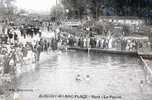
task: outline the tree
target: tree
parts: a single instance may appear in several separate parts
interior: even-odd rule
[[[97,18],[102,15],[109,16],[133,16],[137,17],[144,18],[148,21],[146,22],[152,22],[152,0],[62,0],[62,3],[65,9],[69,9],[69,16],[74,17],[81,18],[85,15],[89,16],[93,16],[93,17]]]
[[[95,17],[99,17],[97,16],[101,15],[102,11],[102,7],[103,3],[104,0],[63,0],[62,3],[66,9],[69,9],[71,14],[69,15],[72,16],[83,18],[81,17],[84,15],[89,15]]]
[[[3,20],[7,20],[7,23],[13,20],[14,15],[16,8],[13,4],[14,0],[1,0],[0,3],[0,16],[1,16],[5,19]]]

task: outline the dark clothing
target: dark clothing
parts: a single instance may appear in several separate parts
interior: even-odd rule
[[[121,42],[121,50],[125,50],[126,46],[126,42],[127,41],[123,40]]]
[[[24,47],[22,48],[23,56],[24,57],[26,57],[28,52],[27,53],[27,49]]]
[[[17,40],[17,36],[18,38],[17,34],[14,34],[14,40]]]
[[[79,48],[81,44],[81,40],[79,38],[78,43]]]
[[[38,53],[42,52],[42,48],[39,44],[37,47],[37,52],[40,52]]]
[[[54,38],[53,40],[52,38],[51,45],[52,50],[57,50],[57,42]]]
[[[42,52],[42,47],[39,45],[37,45],[36,49],[37,59],[35,60],[39,61],[40,57],[40,53]]]
[[[73,38],[69,38],[69,46],[72,46],[70,47],[74,46],[74,42]]]
[[[9,39],[12,39],[13,38],[13,34],[9,33],[8,35]]]
[[[90,44],[91,48],[95,48],[96,47],[96,43],[95,39],[90,38],[92,39],[90,39]]]
[[[49,46],[49,44],[45,41],[44,45],[45,43],[44,47],[44,50],[47,51]]]

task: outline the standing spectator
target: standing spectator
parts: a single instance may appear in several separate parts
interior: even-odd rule
[[[84,45],[83,43],[85,49],[87,46],[87,40],[86,36],[83,40]]]
[[[15,32],[14,34],[14,41],[17,41],[18,40],[18,36]]]
[[[37,55],[36,59],[37,57],[36,61],[39,61],[41,52],[42,52],[42,47],[39,42],[38,44],[37,42],[36,49],[36,55]]]
[[[57,43],[56,39],[52,38],[51,45],[51,47],[53,51],[56,50],[57,50]]]
[[[90,39],[91,38],[87,37],[87,48],[90,48]]]
[[[100,46],[100,40],[98,38],[96,41],[96,48],[99,48]]]

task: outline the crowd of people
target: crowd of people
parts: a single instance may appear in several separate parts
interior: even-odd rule
[[[64,35],[66,34],[60,34],[59,36],[59,40],[58,40],[60,45],[58,46],[61,47],[64,45],[65,47],[65,45],[71,47],[87,48],[92,48],[107,49],[113,49],[122,50],[133,51],[137,51],[137,50],[139,46],[142,47],[142,43],[139,42],[139,41],[132,39],[127,39],[127,40],[123,38],[107,38],[105,37],[103,38],[96,36],[82,35],[78,36],[71,34],[66,33],[68,34]]]
[[[8,29],[6,37],[5,36],[2,40],[1,44],[5,44],[0,46],[0,53],[1,57],[0,59],[2,59],[4,60],[0,62],[3,67],[4,70],[10,70],[8,69],[12,67],[8,67],[11,60],[12,58],[14,63],[14,67],[18,62],[22,64],[23,66],[24,62],[24,57],[25,59],[28,55],[30,51],[32,56],[29,57],[33,57],[34,55],[34,60],[31,62],[36,62],[40,60],[40,56],[42,52],[49,52],[50,50],[54,51],[58,49],[61,50],[67,50],[68,47],[88,48],[108,49],[113,49],[131,51],[136,51],[144,45],[138,41],[133,39],[115,38],[104,37],[100,37],[97,35],[83,33],[79,34],[72,34],[69,32],[65,32],[59,31],[61,32],[56,33],[55,37],[47,38],[43,38],[42,39],[40,30],[37,28],[32,27],[26,28],[22,28],[14,27]],[[33,39],[37,36],[39,38],[35,39]],[[30,42],[28,39],[30,36]],[[4,71],[4,73],[6,72],[10,72],[8,71]],[[26,41],[23,40],[25,39]]]
[[[13,70],[11,69],[16,67],[16,64],[21,63],[19,64],[23,65],[27,62],[25,60],[29,58],[31,61],[32,59],[32,63],[35,63],[39,61],[40,60],[40,56],[42,52],[49,52],[49,50],[57,50],[57,41],[56,39],[52,37],[53,38],[49,39],[40,38],[40,40],[38,40],[32,43],[33,42],[20,43],[22,42],[16,42],[9,44],[1,44],[0,49],[0,65],[1,63],[0,70],[0,74],[9,73]]]
[[[7,29],[7,31],[5,33],[1,34],[0,41],[0,45],[1,43],[0,48],[0,75],[11,73],[15,73],[15,68],[18,63],[20,63],[22,66],[25,62],[25,59],[23,58],[26,58],[28,54],[29,51],[32,51],[32,54],[35,55],[35,60],[34,58],[35,62],[36,62],[36,59],[39,60],[39,56],[36,56],[40,54],[39,51],[40,53],[39,45],[37,44],[33,46],[32,43],[28,42],[28,40],[25,44],[24,42],[23,44],[22,37],[26,39],[30,34],[31,37],[33,36],[31,34],[35,32],[34,31],[29,33],[28,35],[28,33],[27,29],[21,29],[19,27],[15,26],[11,27],[10,25]],[[22,32],[22,30],[26,30],[26,32]],[[38,35],[39,34],[41,33],[37,31]],[[30,28],[28,29],[28,30],[30,30]],[[33,59],[32,57],[31,59]]]

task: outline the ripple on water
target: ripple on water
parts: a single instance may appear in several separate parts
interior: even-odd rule
[[[31,88],[37,88],[40,90],[33,93],[35,94],[28,94],[24,93],[21,95],[22,99],[23,100],[40,100],[35,95],[47,93],[54,94],[71,94],[69,93],[86,94],[90,95],[93,94],[102,94],[100,95],[109,94],[115,94],[124,96],[125,100],[143,100],[136,97],[138,96],[142,96],[139,86],[139,84],[140,80],[144,80],[144,73],[142,69],[142,66],[138,64],[137,60],[139,59],[137,58],[127,56],[96,54],[90,54],[79,52],[80,53],[74,52],[64,52],[64,53],[54,56],[50,56],[48,60],[43,63],[40,64],[38,70],[29,74],[30,75],[26,74],[25,76],[18,80],[18,88],[22,87]],[[75,80],[80,74],[80,81]]]

